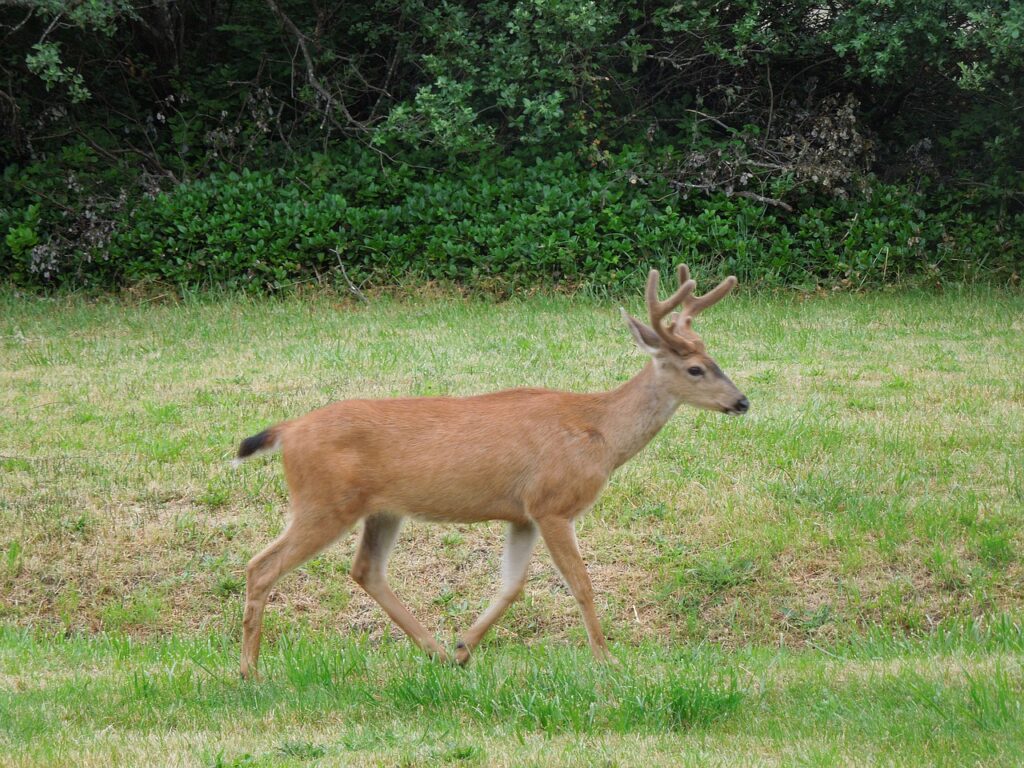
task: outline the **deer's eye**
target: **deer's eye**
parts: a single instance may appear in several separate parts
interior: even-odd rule
[[[704,370],[698,366],[692,366],[687,369],[688,374],[695,377],[701,376],[704,374]]]

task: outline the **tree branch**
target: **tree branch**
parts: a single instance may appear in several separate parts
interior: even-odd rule
[[[734,195],[754,200],[761,203],[781,208],[786,211],[791,213],[795,210],[792,206],[780,200],[764,196],[748,190],[742,190],[733,193]]]
[[[366,131],[366,125],[353,117],[341,99],[335,99],[333,94],[326,88],[317,75],[315,65],[307,45],[306,37],[283,11],[275,0],[266,0],[267,4],[287,30],[295,39],[305,64],[306,75],[310,84],[324,102],[324,111],[325,119],[329,120],[334,127],[340,130],[344,130],[343,126],[339,125],[335,118],[331,106],[336,103],[348,123],[361,131]]]

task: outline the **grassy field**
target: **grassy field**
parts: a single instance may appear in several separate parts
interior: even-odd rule
[[[401,765],[601,766],[756,765],[1019,765],[1024,752],[1021,669],[1024,640],[1019,626],[1005,621],[987,629],[969,628],[911,644],[869,639],[827,651],[760,648],[726,651],[708,645],[677,648],[653,643],[613,647],[622,663],[615,667],[596,665],[586,650],[547,643],[532,646],[508,645],[486,649],[464,670],[430,662],[408,645],[306,634],[282,636],[266,650],[266,682],[243,684],[237,676],[237,642],[218,634],[137,642],[120,635],[51,639],[12,629],[0,633],[0,748],[4,766],[198,765],[202,766]]]
[[[459,763],[565,765],[1016,763],[1023,759],[1024,477],[1024,297],[978,291],[943,295],[736,296],[699,319],[709,350],[751,400],[751,412],[740,419],[682,410],[646,451],[624,467],[578,530],[607,634],[623,664],[606,670],[590,662],[575,605],[540,548],[527,589],[466,672],[429,665],[408,648],[380,610],[347,579],[353,536],[281,581],[266,612],[266,683],[245,686],[234,679],[245,561],[281,529],[286,503],[278,459],[260,459],[233,471],[228,464],[239,439],[277,421],[343,397],[474,393],[511,386],[540,385],[581,391],[614,387],[643,365],[611,301],[539,296],[501,303],[439,296],[352,303],[325,295],[277,300],[208,297],[184,302],[25,298],[0,292],[0,624],[0,762],[5,764],[368,765]],[[391,567],[394,588],[446,643],[474,619],[495,587],[502,528],[411,524],[404,531]]]

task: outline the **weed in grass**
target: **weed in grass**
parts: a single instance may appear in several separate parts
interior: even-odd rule
[[[249,753],[245,753],[231,757],[227,756],[223,751],[218,751],[217,754],[210,759],[205,763],[208,768],[257,768],[269,764],[261,761]]]
[[[708,591],[713,593],[723,591],[748,582],[755,577],[757,566],[756,560],[742,553],[728,552],[716,552],[708,556],[701,556],[688,574],[695,582]]]
[[[464,536],[457,530],[446,531],[441,537],[441,541],[444,546],[449,548],[456,547],[462,544],[465,540]]]
[[[12,540],[7,547],[5,555],[5,567],[7,578],[15,578],[21,573],[22,553],[22,548],[20,542],[16,540]]]
[[[237,596],[244,593],[245,587],[245,581],[241,576],[234,574],[225,574],[218,578],[215,588],[217,594],[224,598]]]
[[[794,625],[805,631],[810,631],[818,629],[832,621],[833,615],[833,607],[827,603],[813,608],[795,608],[789,607],[782,610],[782,619],[786,622]]]
[[[85,513],[73,519],[66,519],[62,520],[62,524],[67,532],[72,536],[81,537],[85,537],[96,522],[91,514]]]
[[[1003,567],[1017,559],[1010,531],[1006,530],[993,530],[982,535],[978,542],[978,551],[983,561],[994,567]]]
[[[0,457],[0,469],[6,473],[23,472],[30,472],[34,466],[29,460],[16,457],[6,457]]]
[[[944,588],[951,591],[962,589],[967,586],[968,580],[959,559],[942,546],[936,546],[927,558],[926,564],[939,584]]]
[[[281,755],[307,761],[316,759],[322,757],[326,754],[326,748],[320,745],[305,741],[285,741],[278,747],[278,751]]]
[[[226,484],[211,480],[205,491],[198,499],[200,503],[213,510],[227,506],[231,500],[232,494],[232,489]]]
[[[446,764],[452,764],[472,762],[481,762],[486,756],[485,751],[480,747],[473,745],[456,745],[445,748],[438,756],[440,762]]]
[[[110,602],[105,605],[100,612],[100,616],[106,629],[113,630],[125,629],[131,627],[142,627],[157,625],[166,609],[164,598],[145,587],[131,593],[123,598],[122,602]]]

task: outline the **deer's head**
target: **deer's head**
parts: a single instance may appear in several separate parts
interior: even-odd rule
[[[730,275],[714,289],[699,297],[693,295],[695,281],[691,279],[687,265],[679,265],[678,270],[679,288],[666,301],[659,301],[657,295],[659,276],[658,270],[650,270],[646,288],[646,300],[651,326],[644,324],[623,311],[623,315],[638,346],[652,357],[657,381],[682,401],[696,407],[733,414],[746,413],[750,403],[707,353],[703,340],[692,330],[692,320],[700,312],[726,296],[736,284],[736,278]],[[681,306],[681,312],[671,311]]]

